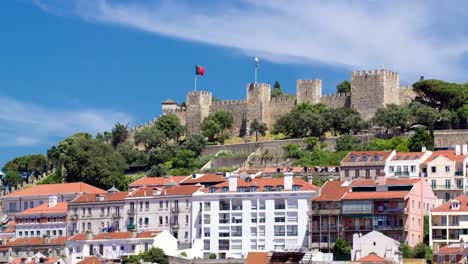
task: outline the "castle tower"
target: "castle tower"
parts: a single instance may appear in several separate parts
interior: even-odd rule
[[[378,108],[383,107],[388,104],[400,104],[400,94],[399,89],[400,77],[398,73],[393,72],[386,70],[371,70],[369,71],[356,71],[352,72],[351,81],[351,106],[359,112],[363,118],[367,120],[373,117]]]
[[[248,132],[251,122],[256,119],[269,125],[269,115],[268,111],[271,98],[271,87],[269,84],[261,83],[251,83],[247,85],[247,119],[246,128]]]
[[[297,80],[297,103],[308,102],[315,104],[320,103],[322,95],[322,81],[319,79],[313,79],[311,80]]]
[[[191,134],[200,131],[202,121],[209,115],[210,111],[210,107],[212,103],[212,93],[207,91],[193,91],[187,93],[186,104],[187,112],[186,121],[186,125],[188,134]]]

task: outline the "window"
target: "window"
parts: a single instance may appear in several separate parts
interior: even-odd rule
[[[266,186],[263,188],[265,189],[263,190],[267,192],[272,191],[272,186]]]
[[[168,216],[166,216],[165,219],[165,223],[168,224],[169,223]]]
[[[34,202],[32,201],[30,201],[30,208],[33,208],[34,206]]]
[[[88,226],[87,224],[88,230],[91,230],[91,222],[88,222]]]
[[[450,166],[445,166],[445,170],[447,173],[450,172]]]
[[[459,216],[452,216],[452,224],[450,225],[457,226],[459,225]]]
[[[19,237],[22,237],[23,234],[22,231],[19,231]]]
[[[36,231],[36,236],[40,236],[40,231]],[[61,231],[61,230],[60,229],[60,231]],[[61,234],[60,233],[60,235],[61,235]]]
[[[410,170],[411,172],[415,172],[416,170],[416,166],[415,165],[411,165]]]
[[[349,177],[349,171],[347,168],[345,171],[345,177]]]
[[[281,191],[285,188],[284,187],[283,185],[279,185],[276,187],[276,191]]]
[[[85,232],[85,223],[82,223],[82,232]]]
[[[190,223],[189,222],[189,216],[187,215],[185,216],[186,224]]]
[[[365,171],[365,175],[366,179],[369,179],[370,177],[370,169],[366,169]]]
[[[390,172],[394,172],[394,166],[390,166],[389,169]]]
[[[94,255],[94,247],[92,244],[88,247],[90,248],[89,252],[90,250],[89,254],[91,255]]]
[[[82,214],[84,217],[86,209],[84,208],[82,208]]]
[[[145,243],[145,251],[148,251],[149,247],[148,243]]]
[[[431,172],[434,173],[436,173],[436,167],[434,166],[431,167]]]
[[[188,232],[185,232],[184,235],[184,239],[188,239]]]
[[[457,261],[456,257],[458,256],[455,255],[450,255],[450,263],[456,263]]]
[[[436,189],[436,180],[431,180],[431,187],[432,189]]]
[[[88,215],[91,215],[91,208],[88,208]]]
[[[146,226],[149,225],[149,218],[146,217],[144,220],[144,223]]]
[[[292,191],[299,191],[301,187],[300,185],[293,185],[292,187]]]
[[[245,192],[245,187],[238,187],[237,190],[237,192]]]
[[[215,187],[210,187],[209,192],[211,193],[215,193],[217,190],[217,188]]]
[[[169,208],[169,201],[166,201],[166,208]]]
[[[139,221],[139,225],[141,226],[143,222],[143,220],[140,216]]]
[[[136,245],[132,244],[134,245],[131,245],[131,249],[134,251],[135,251]]]
[[[28,203],[26,202],[24,202],[24,209],[28,209]]]
[[[163,223],[163,218],[161,215],[159,218],[159,225],[162,225]]]
[[[105,212],[105,209],[103,208],[101,208],[101,216],[104,216]]]
[[[52,232],[53,236],[56,236],[57,234],[57,230],[53,230]]]
[[[48,224],[49,223],[51,222],[51,218],[49,216],[47,219]]]
[[[159,207],[162,208],[163,208],[163,201],[160,201],[159,203]]]
[[[445,261],[445,256],[443,255],[438,255],[438,263],[444,263]]]
[[[144,209],[143,208],[143,203],[144,202],[140,201],[140,210]]]
[[[115,251],[116,251],[117,248],[115,244],[112,245],[112,250]]]
[[[355,170],[355,178],[361,177],[360,176],[360,171],[359,170]]]
[[[408,172],[408,166],[403,166],[403,170],[404,172]]]
[[[60,237],[61,236],[63,235],[63,231],[61,230],[58,231]]]
[[[228,191],[228,187],[222,187],[221,190],[222,193],[224,193]]]

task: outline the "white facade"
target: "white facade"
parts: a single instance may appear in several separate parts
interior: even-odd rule
[[[431,156],[432,152],[430,151],[426,151],[418,155],[414,155],[411,153],[400,155],[398,154],[391,159],[387,160],[385,164],[384,172],[387,177],[400,177],[419,178],[421,175],[421,165],[427,158]],[[395,158],[401,156],[403,157],[400,160]],[[410,157],[410,159],[405,159],[406,156]]]
[[[199,257],[207,258],[210,253],[214,253],[220,258],[245,258],[249,251],[278,251],[290,248],[308,248],[308,235],[307,230],[309,202],[315,195],[315,190],[299,191],[283,190],[279,192],[262,190],[239,193],[239,191],[205,193],[199,192],[194,194],[192,206],[192,221],[193,249],[200,252]],[[231,180],[229,187],[232,191],[236,189]],[[293,183],[285,179],[284,183],[285,187]]]
[[[67,256],[67,263],[71,264],[75,264],[90,256],[94,255],[106,259],[115,260],[119,260],[124,257],[138,254],[147,251],[153,247],[157,247],[163,249],[166,255],[175,255],[177,252],[177,239],[172,236],[168,231],[162,231],[151,237],[139,237],[136,232],[133,232],[131,237],[125,238],[114,237],[113,233],[104,233],[95,237],[88,236],[85,240],[75,240],[71,239],[66,241],[65,246],[65,253]]]
[[[373,231],[363,236],[359,236],[359,234],[353,234],[353,247],[351,257],[351,261],[356,261],[370,254],[370,253],[374,253],[386,259],[395,263],[402,263],[403,259],[403,255],[399,248],[400,242],[389,237],[377,231]]]

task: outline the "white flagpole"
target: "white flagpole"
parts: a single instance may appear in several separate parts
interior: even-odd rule
[[[255,57],[255,78],[254,83],[257,83],[258,67],[259,60],[258,57]]]
[[[197,91],[197,74],[195,74],[194,83],[194,90]]]

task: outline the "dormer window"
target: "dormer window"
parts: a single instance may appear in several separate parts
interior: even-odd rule
[[[217,190],[217,188],[215,187],[211,187],[210,189],[210,193],[215,193]]]
[[[237,192],[245,192],[245,187],[238,187],[237,190]]]
[[[352,156],[351,154],[350,159],[352,162],[356,162],[357,160],[357,156],[353,155]]]
[[[228,192],[229,188],[227,187],[222,187],[221,190],[222,193]]]
[[[368,161],[369,157],[370,156],[364,155],[362,157],[363,162],[364,161]]]
[[[300,185],[293,185],[292,187],[292,191],[299,191],[301,187]]]
[[[255,186],[251,186],[253,187],[250,187],[250,192],[256,192],[258,189],[259,188]]]
[[[265,192],[269,192],[272,191],[272,186],[265,186],[264,189]]]
[[[276,191],[280,191],[284,190],[284,186],[283,185],[279,185],[276,187]]]
[[[458,210],[459,208],[459,202],[457,200],[453,200],[455,201],[452,201],[451,205],[451,209],[454,210]]]

